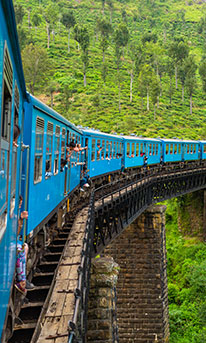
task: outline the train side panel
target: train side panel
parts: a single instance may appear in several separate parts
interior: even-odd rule
[[[0,306],[1,310],[0,321],[0,337],[2,337],[2,332],[7,312],[9,299],[13,280],[15,275],[16,253],[17,224],[19,200],[21,148],[20,144],[22,135],[18,140],[18,147],[13,146],[13,135],[14,125],[18,123],[22,133],[23,111],[24,100],[26,97],[26,92],[20,54],[14,16],[12,1],[8,0],[2,0],[0,3],[0,92],[0,114],[1,118],[0,123]]]

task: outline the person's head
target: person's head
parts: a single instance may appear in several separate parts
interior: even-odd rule
[[[18,125],[16,124],[14,125],[13,140],[16,142],[20,134],[20,129]]]
[[[69,146],[71,149],[75,148],[76,145],[74,141],[71,141],[69,145]]]
[[[61,159],[61,167],[63,167],[67,164],[67,160],[65,159]]]

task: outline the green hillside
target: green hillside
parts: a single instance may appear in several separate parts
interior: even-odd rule
[[[106,132],[129,133],[152,137],[172,137],[198,139],[206,139],[206,7],[205,0],[55,0],[14,0],[16,17],[23,60],[27,89],[41,100],[55,109],[72,122],[78,125],[93,127]],[[199,242],[198,238],[184,237],[179,228],[177,214],[179,203],[176,199],[168,203],[167,220],[169,300],[170,304],[170,343],[202,343],[206,341],[206,291],[205,287],[206,277],[206,268],[205,261],[206,251],[205,244]]]
[[[198,69],[204,59],[204,47],[206,22],[200,19],[204,18],[205,8],[204,1],[172,1],[138,0],[123,1],[107,0],[103,1],[77,0],[66,1],[62,0],[53,1],[49,0],[15,0],[20,42],[23,51],[28,44],[44,48],[51,64],[47,69],[42,66],[45,74],[44,83],[41,79],[35,84],[34,94],[42,100],[50,104],[50,89],[54,96],[54,108],[73,122],[85,126],[94,127],[109,132],[125,133],[132,132],[146,136],[192,138],[205,138],[206,123],[204,119],[206,111],[205,95]],[[173,55],[169,53],[172,42],[182,40],[188,49],[188,53],[194,57],[197,68],[189,80],[193,85],[192,96],[192,114],[190,114],[190,102],[189,89],[185,86],[185,96],[182,102],[182,86],[178,74],[178,89],[175,88],[175,68]],[[88,64],[86,68],[86,86],[84,86],[83,77],[82,49],[75,39],[75,29],[71,26],[70,43],[70,52],[68,52],[68,30],[62,20],[64,14],[68,12],[73,14],[79,29],[86,27],[89,35],[89,44],[86,48],[88,55]],[[103,42],[98,23],[103,20],[111,25],[111,31]],[[25,72],[28,88],[34,72],[25,67]],[[131,70],[133,70],[132,102],[130,98]],[[120,37],[122,26],[128,30],[127,36]],[[178,69],[184,66],[185,59],[177,61]],[[150,68],[149,73],[141,75],[141,71],[146,66]],[[118,47],[119,58],[119,74],[117,68],[117,56],[115,52]],[[147,89],[149,84],[149,109],[147,109]],[[29,56],[28,49],[24,55],[24,66]],[[104,64],[102,54],[102,46],[106,46]],[[48,47],[47,26],[50,31],[50,42]],[[121,43],[125,45],[116,46]]]

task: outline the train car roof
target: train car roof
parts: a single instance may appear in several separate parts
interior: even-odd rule
[[[35,108],[55,119],[64,124],[70,127],[74,130],[81,134],[82,134],[82,131],[69,121],[61,115],[42,102],[30,94],[28,93],[29,100]]]
[[[83,128],[82,130],[84,134],[88,135],[89,136],[93,136],[98,137],[96,136],[103,137],[110,137],[120,140],[122,140],[122,137],[118,135],[106,133],[95,130],[89,129],[85,129]]]
[[[199,141],[191,140],[186,140],[188,139],[183,140],[179,139],[161,139],[161,141],[168,143],[199,143]]]
[[[12,0],[1,0],[1,5],[5,16],[5,20],[11,45],[17,73],[18,76],[20,81],[20,85],[23,93],[25,97],[27,96],[24,76],[22,63],[20,50],[17,31],[16,27],[15,14]]]
[[[137,137],[139,136],[121,136],[124,138],[122,139],[134,141],[136,140],[139,141],[143,141],[147,142],[149,141],[153,142],[157,142],[157,143],[161,141],[161,140],[157,138]]]

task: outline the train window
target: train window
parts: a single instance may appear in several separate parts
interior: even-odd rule
[[[58,172],[59,168],[59,159],[60,143],[60,127],[58,126],[56,126],[55,133],[55,149],[54,166],[54,174],[55,176]]]
[[[37,116],[36,123],[36,129],[35,148],[35,153],[34,172],[34,183],[37,183],[41,181],[42,179],[42,170],[43,152],[43,146],[44,128],[44,121],[42,118],[38,117]]]
[[[194,148],[194,155],[196,153],[197,149],[197,145],[195,143]]]
[[[1,135],[3,139],[9,142],[10,138],[10,130],[11,110],[12,91],[13,81],[13,73],[12,66],[8,52],[7,48],[5,49],[4,64],[4,70],[3,91],[3,105],[2,124],[2,128]]]
[[[135,149],[135,143],[132,143],[132,149],[131,153],[132,157],[134,157]]]
[[[97,141],[97,160],[100,160],[101,152],[101,144],[99,138]]]
[[[116,156],[116,142],[113,142],[113,158],[117,157]]]
[[[159,144],[156,144],[156,155],[158,155],[158,152]]]
[[[112,159],[113,147],[113,143],[114,142],[110,141],[109,146],[109,150],[110,150],[109,154],[109,158]]]
[[[153,154],[154,156],[156,152],[155,145],[156,144],[153,144]]]
[[[105,140],[102,140],[102,145],[101,158],[103,161],[105,154]]]
[[[61,158],[64,159],[65,153],[65,143],[66,131],[64,127],[62,130],[62,134],[61,149]]]
[[[191,152],[190,151],[190,147],[188,143],[187,145],[187,153]]]
[[[95,139],[92,139],[92,155],[91,160],[94,161],[95,161],[95,146],[96,142]]]
[[[141,143],[140,150],[140,154],[142,155],[144,151],[143,150],[143,143]]]
[[[12,217],[15,206],[15,202],[16,194],[15,196],[16,184],[17,165],[17,149],[14,145],[12,148],[12,166],[11,183],[11,187],[10,206],[10,217],[11,215]],[[13,123],[17,125],[18,125],[19,111],[19,92],[17,84],[15,83],[14,105],[14,119]]]
[[[170,154],[173,154],[173,144],[170,144]]]
[[[178,144],[178,153],[181,154],[181,144]]]
[[[127,155],[129,158],[130,154],[130,143],[127,143]]]
[[[192,155],[193,153],[193,144],[191,144],[191,149],[190,150]]]
[[[169,152],[169,144],[166,144],[166,154],[170,153]]]
[[[139,143],[136,143],[136,155],[138,158],[139,154]]]
[[[204,144],[204,153],[206,153],[206,144]]]
[[[120,153],[122,157],[123,151],[123,145],[124,144],[120,143]]]
[[[174,154],[177,154],[177,144],[174,144]]]
[[[149,152],[148,150],[149,155],[152,155],[152,144],[149,144]]]
[[[46,147],[46,159],[45,172],[51,172],[52,168],[52,154],[53,136],[53,124],[50,122],[48,122],[47,125],[47,130]],[[47,175],[46,178],[48,178]]]

